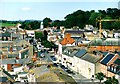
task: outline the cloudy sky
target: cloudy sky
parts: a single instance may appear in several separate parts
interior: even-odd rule
[[[98,0],[95,1],[91,0],[59,0],[61,1],[53,0],[0,0],[0,19],[11,20],[22,20],[31,19],[42,20],[46,17],[48,17],[52,19],[53,20],[60,19],[58,20],[63,20],[66,15],[74,12],[75,11],[79,10],[80,9],[85,11],[90,10],[94,10],[96,11],[101,9],[106,10],[108,8],[118,8],[118,1],[120,0],[100,0],[98,3]]]

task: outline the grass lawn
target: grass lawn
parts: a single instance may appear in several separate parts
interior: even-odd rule
[[[15,26],[17,24],[7,23],[0,23],[0,26],[4,27]]]

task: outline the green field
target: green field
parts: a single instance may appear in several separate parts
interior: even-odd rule
[[[17,24],[7,23],[0,23],[0,27],[4,27],[15,26]]]

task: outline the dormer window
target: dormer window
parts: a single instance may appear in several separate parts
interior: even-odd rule
[[[114,72],[116,72],[116,67],[114,67]]]
[[[70,50],[69,53],[70,55]]]
[[[68,54],[68,51],[67,52]]]
[[[114,70],[113,66],[111,70],[113,71]]]
[[[109,71],[110,70],[110,66],[108,66]]]

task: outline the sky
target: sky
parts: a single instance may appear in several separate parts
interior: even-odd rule
[[[119,0],[102,0],[98,2],[98,0],[94,1],[96,0],[59,0],[61,1],[53,0],[28,0],[30,1],[26,0],[0,0],[0,19],[9,20],[42,20],[46,17],[51,18],[53,20],[64,20],[64,18],[65,16],[78,10],[88,11],[93,10],[97,11],[98,10],[106,10],[108,8],[118,8],[118,4]]]

